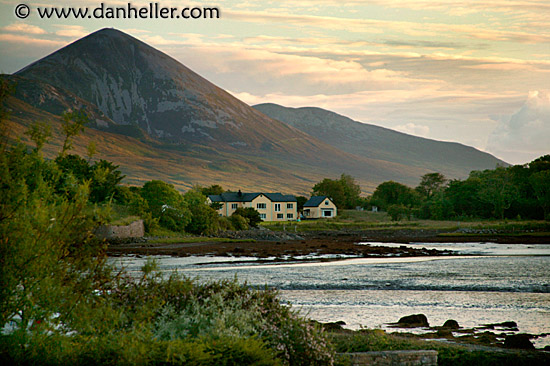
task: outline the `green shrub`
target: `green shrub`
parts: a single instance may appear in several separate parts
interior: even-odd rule
[[[248,220],[242,216],[235,213],[231,215],[230,220],[231,223],[234,230],[244,230],[248,229],[249,225],[248,224]]]
[[[262,220],[260,216],[260,213],[255,209],[251,207],[245,207],[247,208],[239,207],[233,212],[232,216],[234,215],[238,215],[246,219],[248,223],[249,226],[253,227],[257,227],[260,222],[262,222]]]

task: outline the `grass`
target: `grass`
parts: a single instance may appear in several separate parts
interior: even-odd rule
[[[418,230],[430,230],[453,231],[466,228],[475,229],[488,229],[509,232],[535,230],[540,233],[533,233],[533,236],[547,236],[540,231],[550,232],[550,223],[545,221],[499,220],[482,220],[478,219],[466,220],[423,220],[417,219],[397,221],[391,221],[390,217],[384,212],[377,212],[350,210],[339,210],[337,217],[330,219],[306,220],[298,222],[264,222],[260,225],[271,230],[280,231],[284,230],[293,231],[320,231],[343,230],[399,230],[403,229]]]
[[[127,216],[110,222],[110,225],[121,226],[125,226],[130,224],[137,220],[140,220],[140,218],[141,217],[132,215],[133,216]]]
[[[124,205],[114,204],[109,205],[109,224],[112,225],[121,226],[128,225],[135,221],[140,219],[139,217],[131,213],[129,207]]]
[[[502,233],[441,233],[437,236],[446,237],[496,237],[500,236],[513,237],[550,237],[550,232],[542,231],[544,232],[528,232],[512,233],[508,232]]]
[[[168,244],[183,243],[189,243],[212,242],[256,242],[252,239],[233,239],[229,238],[209,237],[185,236],[177,236],[175,237],[169,237],[153,238],[148,240],[148,243]]]

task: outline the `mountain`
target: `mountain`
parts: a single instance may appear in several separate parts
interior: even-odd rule
[[[152,137],[167,142],[180,144],[191,143],[226,149],[245,147],[249,150],[276,151],[294,150],[295,140],[305,145],[303,150],[319,143],[307,135],[285,124],[275,121],[260,113],[195,73],[171,57],[124,33],[114,29],[102,29],[83,38],[20,70],[15,74],[27,79],[40,81],[65,90],[97,106],[99,110],[119,125],[132,125],[140,127]]]
[[[85,153],[86,143],[94,139],[98,141],[99,158],[105,158],[119,165],[130,183],[139,184],[151,179],[162,179],[184,189],[196,184],[221,184],[227,189],[266,190],[307,195],[312,186],[325,177],[336,178],[345,173],[355,176],[366,192],[372,192],[378,183],[390,179],[413,185],[417,184],[421,175],[431,171],[431,166],[394,161],[383,155],[361,155],[333,145],[249,106],[195,73],[171,57],[124,33],[113,29],[101,29],[27,66],[13,75],[3,76],[17,83],[17,93],[7,101],[12,112],[12,126],[27,143],[22,131],[35,120],[48,120],[58,132],[62,110],[84,108],[91,118],[90,130],[77,142],[76,152]],[[55,135],[53,143],[59,145],[59,136]],[[54,148],[46,151],[54,156]]]
[[[440,172],[451,178],[465,178],[473,170],[493,169],[498,165],[507,166],[508,164],[487,153],[478,150],[458,143],[437,141],[410,135],[374,125],[358,122],[333,112],[318,108],[309,107],[303,108],[290,108],[269,103],[253,106],[258,110],[272,118],[282,121],[341,150],[357,155]]]

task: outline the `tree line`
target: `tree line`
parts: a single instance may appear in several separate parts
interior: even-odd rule
[[[388,212],[393,220],[415,217],[423,219],[436,219],[434,220],[479,218],[486,219],[550,219],[550,155],[544,155],[525,165],[516,165],[508,167],[499,167],[482,171],[472,171],[466,180],[455,179],[449,180],[440,173],[428,173],[421,177],[418,187],[412,188],[397,182],[389,181],[380,184],[366,202],[368,206],[376,206]]]
[[[441,220],[454,219],[550,219],[550,155],[544,155],[527,164],[507,167],[499,167],[482,171],[472,171],[466,179],[447,179],[443,174],[435,172],[422,175],[419,185],[413,188],[395,181],[387,181],[379,184],[371,196],[365,197],[360,196],[362,190],[353,177],[343,173],[339,179],[324,179],[312,187],[312,195],[324,195],[330,197],[339,209],[354,209],[358,207],[370,209],[374,206],[387,212],[393,220],[409,219],[413,218]],[[297,196],[300,209],[307,198]]]

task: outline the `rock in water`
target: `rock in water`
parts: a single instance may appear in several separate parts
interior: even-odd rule
[[[514,334],[512,335],[508,335],[505,337],[504,344],[505,349],[506,348],[523,349],[536,349],[530,340],[530,336],[527,334]]]
[[[445,328],[454,329],[458,329],[460,328],[459,324],[456,320],[450,319],[445,322],[443,326]]]
[[[399,319],[397,325],[404,327],[429,327],[429,325],[427,317],[423,314],[414,314],[412,315],[406,316]]]

